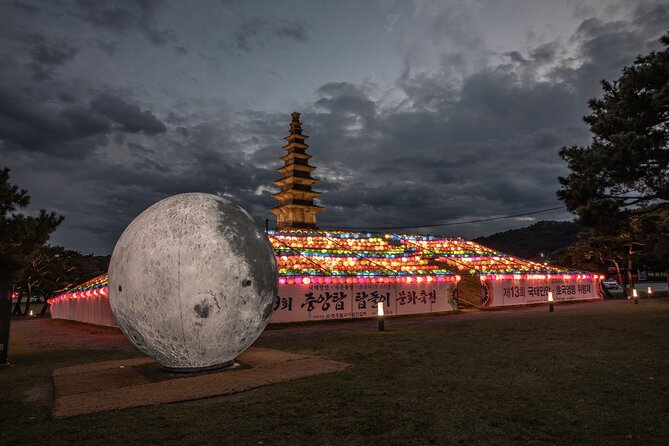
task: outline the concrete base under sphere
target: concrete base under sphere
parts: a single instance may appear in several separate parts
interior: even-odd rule
[[[122,331],[137,348],[170,370],[195,371],[228,365],[257,339],[269,321],[278,287],[275,254],[265,235],[246,211],[219,196],[190,192],[166,198],[145,210],[124,231],[114,249],[109,269],[110,305]]]

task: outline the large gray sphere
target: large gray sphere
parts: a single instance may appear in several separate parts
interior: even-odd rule
[[[246,211],[218,196],[199,193],[189,193],[169,197],[151,206],[134,219],[122,234],[114,249],[109,269],[109,290],[111,307],[122,331],[137,348],[169,369],[188,371],[213,368],[231,363],[237,355],[249,347],[262,332],[270,318],[278,286],[275,254],[265,235]]]

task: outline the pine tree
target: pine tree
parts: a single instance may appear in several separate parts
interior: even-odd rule
[[[587,103],[592,113],[584,118],[593,136],[592,143],[587,147],[575,146],[561,148],[560,155],[568,164],[571,173],[566,177],[560,177],[561,189],[556,193],[569,210],[579,215],[579,223],[588,228],[595,238],[608,237],[622,242],[625,249],[625,266],[631,277],[631,262],[640,249],[650,249],[640,219],[649,227],[649,220],[659,223],[669,206],[669,32],[660,39],[665,48],[637,58],[632,66],[624,69],[619,79],[613,82],[602,81],[603,94],[601,98],[593,98]]]

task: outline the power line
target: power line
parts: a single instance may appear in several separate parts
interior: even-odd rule
[[[352,227],[330,226],[321,226],[322,228],[329,229],[356,230],[376,229],[381,230],[413,229],[422,228],[441,227],[475,223],[494,221],[525,216],[562,209],[566,209],[566,206],[558,206],[560,207],[555,207],[528,212],[510,215],[465,221],[430,224],[424,225],[404,226],[382,227],[370,226],[372,227]],[[276,222],[276,220],[270,220],[268,221]]]

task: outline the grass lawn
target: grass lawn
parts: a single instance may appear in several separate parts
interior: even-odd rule
[[[34,350],[15,344],[10,345],[11,369],[0,370],[0,444],[17,445],[99,444],[103,445],[152,444],[318,445],[529,444],[667,444],[669,437],[669,299],[653,299],[634,305],[622,302],[570,309],[558,306],[556,312],[496,314],[477,320],[451,316],[417,325],[393,327],[393,319],[386,321],[386,332],[375,332],[375,321],[360,324],[360,331],[309,333],[275,330],[255,345],[323,356],[353,364],[347,371],[273,385],[230,397],[101,413],[54,421],[50,417],[50,407],[32,398],[49,384],[52,369],[64,366],[133,356],[137,353],[116,351]]]

